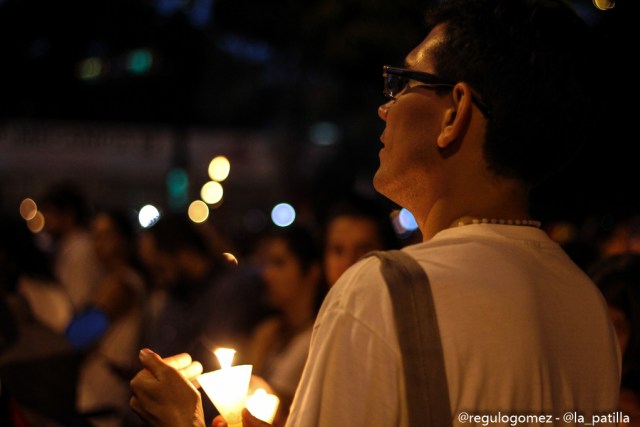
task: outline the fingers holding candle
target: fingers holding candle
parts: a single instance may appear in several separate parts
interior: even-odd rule
[[[187,353],[181,353],[161,359],[167,364],[178,370],[183,369],[189,366],[192,362],[191,356]],[[143,349],[144,351],[149,349]]]
[[[144,421],[153,426],[161,427],[178,426],[204,426],[204,416],[201,401],[201,395],[182,373],[177,369],[151,350],[145,349],[140,352],[140,360],[144,368],[136,375],[130,383],[133,396],[130,401],[130,406]]]

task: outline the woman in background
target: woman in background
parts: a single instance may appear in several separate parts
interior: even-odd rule
[[[253,367],[253,373],[266,381],[280,399],[280,405],[273,423],[277,427],[284,424],[307,357],[312,330],[316,315],[325,293],[325,288],[322,286],[320,252],[313,235],[310,230],[299,226],[293,226],[275,231],[263,238],[261,245],[263,260],[262,278],[264,282],[266,303],[274,310],[274,314],[258,324],[254,331],[246,356]]]
[[[369,251],[395,249],[400,246],[391,223],[389,210],[376,200],[355,195],[338,200],[332,204],[324,220],[323,245],[323,265],[325,279],[329,287],[333,286],[343,272]]]

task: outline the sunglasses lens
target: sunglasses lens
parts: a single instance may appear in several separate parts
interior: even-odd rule
[[[406,85],[408,80],[406,78],[393,74],[388,73],[384,77],[384,81],[385,85],[384,90],[385,95],[390,98],[394,98],[396,96],[404,89]]]

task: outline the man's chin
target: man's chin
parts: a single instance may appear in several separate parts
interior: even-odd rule
[[[388,181],[384,178],[384,175],[379,168],[374,175],[373,180],[372,179],[374,189],[380,194],[388,198],[390,198],[390,197],[385,190],[387,187],[384,182]]]

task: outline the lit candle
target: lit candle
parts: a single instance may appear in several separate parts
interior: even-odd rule
[[[197,377],[199,383],[209,398],[230,427],[242,427],[242,422],[241,411],[245,406],[250,379],[252,371],[252,365],[245,365],[231,366],[235,351],[232,349],[219,349],[214,351],[222,369],[204,373]]]
[[[254,393],[247,398],[246,406],[250,413],[257,418],[268,423],[272,423],[276,413],[279,403],[279,398],[275,395],[267,393],[264,389],[258,388]]]
[[[234,356],[236,351],[234,349],[224,348],[219,348],[214,351],[214,353],[222,369],[226,369],[231,367]]]

